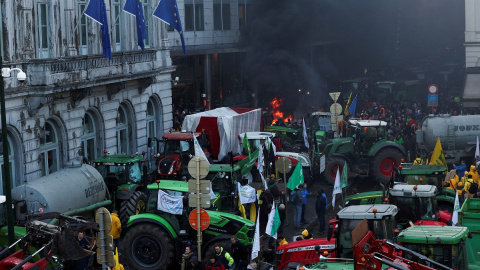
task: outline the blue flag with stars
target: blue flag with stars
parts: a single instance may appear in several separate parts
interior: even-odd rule
[[[103,55],[112,60],[112,55],[110,39],[108,23],[106,7],[104,0],[90,0],[89,4],[85,10],[84,14],[100,24],[101,24],[102,38]]]
[[[161,0],[159,4],[153,14],[155,16],[169,25],[179,32],[181,39],[184,56],[187,53],[184,38],[182,26],[177,5],[176,0]]]
[[[147,38],[146,33],[146,26],[143,11],[142,0],[126,0],[124,7],[124,11],[136,17],[137,35],[137,40],[138,44],[141,48],[143,50],[145,49],[144,40],[145,39]]]

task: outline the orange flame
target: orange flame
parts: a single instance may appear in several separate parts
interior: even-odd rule
[[[270,105],[272,109],[271,111],[273,118],[272,125],[273,125],[279,120],[277,119],[282,119],[286,124],[288,121],[293,119],[293,117],[292,115],[288,115],[288,116],[284,118],[284,113],[278,109],[283,105],[283,99],[280,99],[276,97],[274,97],[272,101],[269,102]]]

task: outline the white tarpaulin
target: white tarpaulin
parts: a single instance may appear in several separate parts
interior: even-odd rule
[[[255,202],[256,198],[256,189],[248,185],[242,186],[241,187],[240,183],[237,183],[238,187],[238,191],[241,204],[251,203]]]
[[[196,132],[200,121],[201,117],[217,117],[217,125],[220,138],[220,147],[218,156],[218,160],[220,160],[227,155],[230,151],[234,154],[238,154],[238,135],[249,131],[253,132],[260,131],[261,115],[261,109],[255,109],[239,114],[233,108],[223,107],[212,110],[186,116],[182,125],[182,130],[189,132]]]
[[[166,193],[161,190],[158,190],[158,199],[157,208],[158,210],[177,215],[182,215],[183,205],[183,196],[172,196]]]

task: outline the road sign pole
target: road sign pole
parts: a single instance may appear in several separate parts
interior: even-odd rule
[[[99,211],[99,226],[101,242],[102,264],[102,270],[106,270],[106,252],[105,235],[105,231],[103,218],[104,218],[103,214],[103,210],[101,208],[97,211]]]
[[[287,199],[287,189],[286,174],[286,170],[283,171],[284,184],[284,188],[285,204],[284,202],[285,210],[285,217],[288,217],[288,210],[287,204],[288,206]],[[286,168],[286,160],[284,157],[283,162],[283,168]],[[288,225],[288,218],[285,218],[285,224]]]
[[[201,199],[200,184],[200,158],[196,157],[196,169],[197,191],[197,240],[198,260],[200,261],[202,260],[201,256],[202,236],[200,218]]]

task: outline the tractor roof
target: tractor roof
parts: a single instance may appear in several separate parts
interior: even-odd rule
[[[344,208],[337,213],[337,217],[340,219],[382,219],[386,216],[395,216],[398,212],[397,206],[393,205],[383,204],[374,204],[370,205],[359,205],[349,206]]]
[[[246,132],[247,134],[247,138],[250,140],[266,139],[267,137],[271,138],[275,137],[276,134],[272,132]],[[243,133],[238,135],[242,141],[245,133]]]
[[[329,117],[333,115],[333,113],[327,112],[312,112],[312,116],[322,116]]]
[[[402,164],[402,169],[400,170],[400,174],[403,175],[425,175],[436,174],[434,175],[443,174],[446,170],[446,166],[444,165],[418,165],[406,164]]]
[[[398,242],[407,243],[429,244],[440,245],[453,245],[459,243],[462,239],[466,239],[469,231],[467,227],[449,226],[421,226],[413,226],[406,229],[401,232],[397,238]]]
[[[297,129],[290,128],[282,126],[273,125],[271,126],[265,126],[264,129],[265,131],[270,132],[291,132],[295,133],[298,132]]]
[[[379,120],[366,120],[352,119],[348,121],[352,124],[350,125],[354,126],[357,125],[361,127],[372,127],[387,126],[387,122]]]
[[[107,156],[100,157],[95,160],[94,161],[95,165],[130,165],[138,162],[142,160],[144,156],[138,155],[105,155]]]
[[[170,190],[182,192],[188,192],[188,182],[177,180],[160,180],[160,184],[154,183],[148,185],[148,189],[153,189]]]
[[[393,188],[391,188],[389,192],[391,196],[400,197],[434,197],[437,192],[437,187],[432,185],[410,185],[404,184],[398,183],[400,184],[396,184]]]
[[[191,134],[195,134],[196,137],[200,136],[202,134],[199,132],[194,132],[196,133],[188,132],[170,132],[168,133],[164,133],[162,137],[163,139],[170,140],[184,140],[193,139],[193,135]]]

